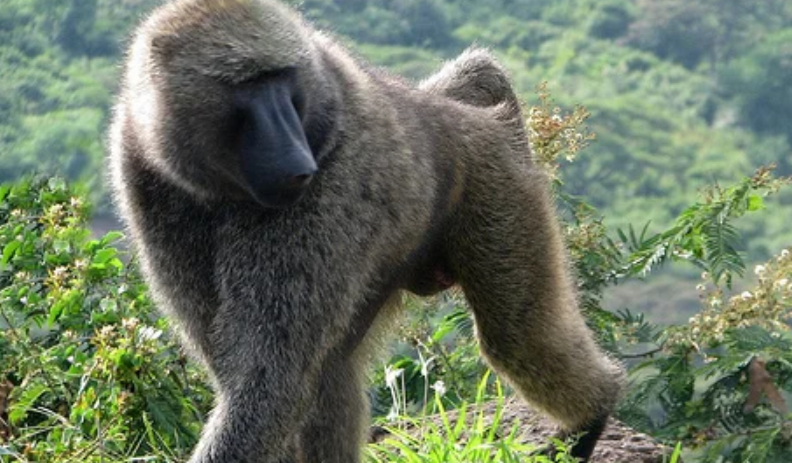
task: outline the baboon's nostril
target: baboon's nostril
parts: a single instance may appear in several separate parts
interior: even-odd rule
[[[306,186],[309,184],[313,177],[313,174],[301,174],[292,177],[289,183],[291,187],[298,188]]]

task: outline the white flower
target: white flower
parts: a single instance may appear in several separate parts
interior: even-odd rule
[[[705,291],[706,289],[706,285],[702,284],[698,284],[696,287],[697,290],[700,291]]]
[[[740,297],[744,300],[748,300],[752,298],[753,296],[749,291],[745,291],[741,293]]]
[[[708,280],[710,276],[710,275],[707,271],[701,273],[701,279],[704,280]]]
[[[766,272],[766,267],[762,265],[757,265],[754,270],[754,272],[757,276],[761,276],[765,274]]]
[[[441,396],[445,395],[446,391],[445,383],[441,380],[437,380],[431,387],[437,394]]]
[[[782,259],[787,258],[790,254],[789,250],[787,249],[783,249],[780,254],[780,256]]]
[[[138,335],[141,340],[145,341],[156,340],[164,333],[160,330],[149,326],[144,326],[138,330]]]
[[[399,417],[398,411],[394,408],[391,408],[391,409],[386,417],[386,420],[391,421],[391,422],[397,420]]]
[[[135,329],[138,325],[139,325],[140,321],[139,319],[135,317],[130,317],[132,318],[126,318],[122,319],[122,326],[124,329],[131,330]]]
[[[421,353],[419,352],[419,356],[421,367],[421,375],[424,377],[428,377],[429,373],[429,368],[432,363],[433,363],[434,359],[434,357],[430,357],[429,359],[425,359]]]
[[[388,365],[385,369],[385,379],[387,387],[392,388],[396,387],[396,381],[402,374],[404,370],[400,368],[394,369]]]

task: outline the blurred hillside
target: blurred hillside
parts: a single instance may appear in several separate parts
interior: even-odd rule
[[[492,47],[508,68],[523,99],[532,101],[536,84],[547,80],[561,107],[583,104],[593,113],[590,124],[598,140],[563,171],[567,189],[599,207],[610,227],[641,226],[651,220],[650,229],[663,227],[709,183],[733,181],[762,164],[777,163],[779,174],[792,175],[792,3],[787,0],[553,0],[306,0],[298,6],[319,27],[335,33],[366,58],[409,78],[420,79],[472,43]],[[159,0],[2,0],[0,11],[0,183],[30,172],[59,173],[86,183],[101,216],[110,211],[102,183],[103,137],[118,76],[121,49],[132,26]],[[792,232],[786,222],[792,218],[792,192],[786,191],[768,203],[776,213],[749,220],[744,229],[749,262],[759,261],[792,241]]]

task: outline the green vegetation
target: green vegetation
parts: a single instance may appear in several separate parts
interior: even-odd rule
[[[131,27],[141,14],[160,2],[149,0],[118,3],[110,0],[5,0],[0,11],[0,181],[6,181],[33,172],[57,174],[89,184],[92,200],[104,211],[108,202],[104,196],[102,168],[104,131],[117,81],[120,47]]]
[[[468,404],[464,403],[451,415],[443,405],[444,388],[436,387],[434,393],[434,407],[438,413],[431,419],[404,419],[395,426],[386,428],[391,436],[381,444],[371,444],[368,449],[371,463],[464,463],[468,462],[487,463],[576,463],[566,453],[564,442],[554,441],[557,454],[554,459],[541,455],[526,457],[537,451],[536,447],[520,443],[517,439],[520,426],[515,422],[504,437],[500,435],[503,423],[504,402],[503,389],[498,381],[494,382],[495,389],[494,410],[489,410],[484,407],[489,377],[488,372],[479,384],[474,401],[468,410]],[[397,397],[405,392],[392,382],[389,386]]]
[[[787,403],[792,393],[792,255],[789,221],[792,190],[781,177],[792,174],[792,3],[784,0],[562,0],[551,2],[524,0],[305,0],[299,7],[320,26],[333,31],[365,57],[409,78],[420,79],[473,41],[493,48],[509,69],[522,96],[534,105],[526,111],[536,157],[554,177],[584,308],[604,347],[630,364],[632,384],[618,414],[623,421],[672,445],[683,442],[685,462],[787,462],[792,454],[792,431]],[[118,75],[119,49],[131,27],[158,0],[5,0],[0,11],[0,183],[11,182],[0,188],[0,462],[131,461],[183,461],[212,399],[205,379],[184,356],[151,305],[133,259],[118,247],[119,233],[91,238],[87,202],[95,204],[94,218],[111,211],[103,187],[103,136]],[[404,322],[392,357],[371,381],[375,417],[433,414],[502,397],[498,384],[480,361],[463,299],[453,290],[433,300],[408,300],[415,309]],[[446,421],[423,422],[419,436],[395,433],[396,441],[369,450],[372,461],[527,461],[526,450],[508,436],[498,441],[472,417],[463,443],[455,441],[462,431]],[[666,313],[653,312],[651,319],[675,322],[660,327],[633,309],[642,302],[635,295],[655,292],[670,285],[654,302],[697,285],[698,296]],[[560,106],[586,105],[563,114],[550,99],[545,81],[555,90]],[[627,292],[631,302],[614,305],[607,295]]]
[[[156,315],[134,264],[124,264],[116,242],[122,235],[116,231],[94,240],[86,227],[87,210],[82,199],[66,188],[64,181],[55,178],[47,180],[27,180],[0,189],[0,366],[0,384],[13,385],[9,410],[1,410],[0,433],[12,434],[10,447],[0,447],[0,453],[22,461],[53,462],[108,459],[119,461],[131,455],[147,454],[164,449],[169,453],[182,453],[196,442],[201,420],[212,399],[198,372],[189,364],[167,331],[166,322]]]

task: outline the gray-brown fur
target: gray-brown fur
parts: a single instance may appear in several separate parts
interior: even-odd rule
[[[623,372],[598,349],[579,312],[545,175],[531,164],[518,103],[501,68],[483,51],[471,51],[417,88],[366,70],[327,37],[314,31],[291,11],[270,0],[177,0],[156,11],[139,29],[131,47],[111,130],[112,183],[157,303],[176,322],[187,345],[210,371],[217,393],[217,405],[194,452],[191,463],[282,462],[359,462],[368,411],[362,388],[364,362],[371,338],[403,288],[427,295],[458,281],[471,303],[483,354],[526,398],[544,409],[572,432],[592,430],[594,440],[620,392]],[[303,91],[293,102],[318,170],[296,200],[283,207],[264,207],[240,158],[226,133],[233,116],[229,101],[248,91],[266,90],[270,76],[260,74],[289,66],[297,69],[284,87]]]

